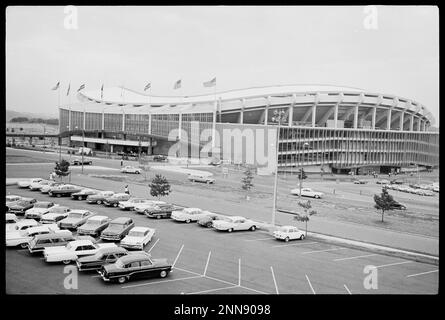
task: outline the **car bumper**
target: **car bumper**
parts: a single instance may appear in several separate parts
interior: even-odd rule
[[[104,281],[109,282],[110,280],[110,278],[103,273],[105,272],[103,272],[99,270],[97,271]]]
[[[100,238],[100,239],[104,240],[115,241],[120,241],[121,237],[119,236],[102,235],[101,235]]]
[[[29,214],[25,214],[25,218],[28,219],[32,219],[39,220],[41,219],[41,215]]]
[[[76,225],[68,224],[59,224],[59,228],[62,229],[77,229],[77,226]]]
[[[83,235],[96,236],[97,234],[97,232],[96,231],[84,230],[79,230],[78,228],[77,233],[79,235]]]
[[[144,246],[140,244],[140,245],[135,244],[131,244],[121,243],[120,246],[128,249],[136,249],[143,250]]]

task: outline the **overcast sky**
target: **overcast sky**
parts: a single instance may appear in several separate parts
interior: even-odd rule
[[[368,15],[362,6],[347,7],[214,7],[77,7],[77,29],[66,29],[64,7],[8,7],[6,13],[6,95],[7,109],[26,112],[40,112],[57,115],[57,92],[50,90],[57,82],[61,82],[61,103],[67,103],[66,90],[70,81],[73,92],[84,82],[87,89],[99,89],[102,83],[106,86],[123,85],[131,89],[142,91],[147,81],[152,83],[151,93],[155,95],[201,94],[214,92],[212,88],[204,88],[201,83],[217,76],[217,91],[280,84],[327,84],[357,87],[370,91],[397,95],[418,101],[429,109],[439,124],[439,36],[438,9],[434,7],[395,7],[377,6],[377,29],[365,29],[364,20]],[[180,92],[173,90],[173,83],[182,78],[183,87]],[[71,103],[77,99],[72,94]]]

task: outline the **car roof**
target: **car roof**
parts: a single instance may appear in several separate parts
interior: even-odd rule
[[[49,201],[38,201],[34,204],[36,205],[37,204],[50,204],[54,202]]]
[[[146,232],[144,231],[148,230],[152,230],[152,228],[147,227],[135,226],[137,227],[133,227],[130,231]]]
[[[50,233],[37,235],[35,236],[39,239],[46,238],[51,238],[59,236],[65,236],[70,235],[68,236],[73,236],[71,231],[67,230],[57,230],[53,233]]]
[[[131,218],[127,217],[119,217],[114,219],[110,222],[115,223],[124,223],[128,221],[128,220],[132,220]]]
[[[89,212],[89,210],[79,209],[75,209],[73,211],[72,209],[69,213],[71,214],[72,213],[82,213]]]
[[[38,225],[37,221],[33,219],[24,219],[17,222],[18,227],[19,226],[30,225]]]
[[[97,216],[93,216],[88,219],[89,220],[97,220],[99,221],[104,219],[108,219],[108,216],[100,215],[95,215]]]
[[[151,258],[151,256],[148,252],[142,251],[144,252],[132,252],[129,254],[120,258],[121,262],[125,264],[130,263],[135,261],[144,260],[148,258]]]
[[[45,230],[45,231],[51,228],[47,227],[49,226],[43,225],[39,225],[37,226],[28,228],[27,230],[28,232],[33,231]]]
[[[127,251],[126,249],[122,247],[117,246],[115,247],[103,247],[98,250],[98,252],[105,254],[114,253],[128,252]]]
[[[92,244],[91,240],[75,240],[69,243],[73,244],[71,245],[77,245],[75,246],[82,245],[90,245]]]

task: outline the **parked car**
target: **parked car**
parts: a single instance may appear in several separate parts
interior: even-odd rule
[[[16,203],[17,201],[22,200],[22,198],[21,196],[13,195],[7,195],[6,198],[6,212],[10,211],[9,210],[9,206]]]
[[[36,199],[32,199],[27,198],[20,200],[9,205],[8,207],[8,211],[9,213],[13,213],[17,215],[24,215],[26,210],[27,210],[33,207],[35,202],[36,202]]]
[[[32,191],[40,190],[43,186],[48,185],[53,181],[47,180],[40,180],[42,181],[37,181],[33,182],[29,185],[29,189]]]
[[[161,218],[170,218],[172,213],[177,207],[172,204],[164,203],[162,204],[155,204],[154,206],[146,208],[144,211],[144,213],[147,217],[160,219]]]
[[[400,203],[395,201],[392,206],[394,210],[395,209],[402,210],[406,210],[406,206]]]
[[[32,254],[36,253],[43,252],[45,248],[59,246],[65,246],[68,242],[76,240],[71,231],[67,230],[60,230],[53,233],[37,235],[30,240],[28,244],[28,251]]]
[[[439,186],[434,186],[433,189],[434,192],[439,192]]]
[[[188,180],[190,180],[192,182],[201,182],[209,184],[211,184],[215,183],[215,179],[214,178],[213,179],[211,173],[210,175],[202,174],[189,174],[188,176]]]
[[[149,203],[152,201],[147,199],[141,198],[137,198],[135,197],[130,199],[126,201],[120,201],[118,207],[124,210],[133,210],[135,206],[141,204],[145,203]]]
[[[87,219],[87,221],[81,226],[77,229],[78,236],[79,235],[89,235],[95,237],[99,236],[102,231],[106,228],[107,228],[111,220],[109,217],[101,215],[96,215]]]
[[[100,248],[109,247],[118,247],[113,243],[99,243],[101,244],[94,243],[88,240],[74,240],[76,241],[71,241],[64,246],[46,247],[43,252],[45,262],[63,262],[64,264],[68,264],[75,261],[79,257],[87,255],[92,255],[96,253]]]
[[[365,184],[369,181],[363,180],[357,179],[359,180],[354,180],[354,182],[352,183],[357,184]]]
[[[25,249],[28,245],[28,243],[35,235],[51,233],[59,229],[56,224],[51,224],[53,225],[49,225],[30,227],[25,230],[17,231],[13,232],[9,232],[6,237],[6,247],[15,247],[20,246]]]
[[[208,164],[214,166],[218,166],[222,164],[223,162],[223,160],[213,160]]]
[[[119,217],[117,218],[112,220],[109,224],[107,228],[102,231],[100,238],[104,240],[119,241],[127,235],[129,231],[135,226],[134,220],[128,217]]]
[[[17,184],[19,188],[29,188],[30,184],[35,182],[39,182],[44,179],[40,178],[33,178],[31,179],[18,181]]]
[[[19,221],[16,215],[14,214],[6,213],[5,218],[6,230],[7,231],[5,232],[14,230],[16,223]]]
[[[174,210],[171,215],[171,218],[177,221],[180,221],[188,223],[197,221],[201,218],[210,213],[207,211],[203,211],[202,209],[196,208],[185,208],[181,210]]]
[[[279,240],[283,240],[287,242],[290,240],[293,240],[298,239],[303,240],[305,237],[305,233],[297,228],[298,227],[290,226],[283,226],[277,230],[273,232],[273,236],[277,239]]]
[[[40,222],[40,223],[45,224],[57,223],[67,217],[70,211],[71,210],[67,207],[63,206],[54,206],[45,214],[41,217]]]
[[[129,253],[126,249],[122,247],[117,246],[115,247],[105,247],[101,248],[93,255],[82,256],[77,258],[76,263],[79,271],[99,270],[103,265],[113,263],[119,258],[126,255]]]
[[[142,214],[144,213],[146,209],[151,208],[159,204],[165,204],[165,202],[163,201],[150,200],[145,203],[142,203],[134,206],[133,210],[138,213]]]
[[[60,182],[51,182],[51,183],[47,185],[43,185],[40,190],[43,193],[49,193],[49,191],[53,188],[64,185],[66,183]]]
[[[46,201],[39,201],[33,204],[35,205],[30,209],[26,210],[25,214],[25,218],[35,219],[36,221],[40,220],[43,215],[49,212],[49,209],[55,206],[56,205],[52,202]]]
[[[224,220],[225,218],[226,217],[222,216],[212,213],[211,213],[204,216],[197,221],[198,224],[205,227],[211,228],[213,225],[213,221],[218,220]]]
[[[71,194],[79,192],[83,189],[82,188],[78,186],[67,184],[66,185],[62,185],[54,188],[51,188],[48,193],[50,197],[51,196],[54,196],[58,197],[65,196],[71,196]]]
[[[377,179],[376,184],[390,184],[390,181],[385,179],[380,179],[382,180],[378,180]]]
[[[83,189],[78,192],[72,193],[71,196],[74,200],[83,200],[87,199],[88,196],[98,194],[100,191],[92,189],[86,188],[87,189]]]
[[[318,199],[322,197],[323,195],[323,193],[321,192],[317,192],[310,188],[301,188],[301,196],[310,197]],[[291,190],[291,194],[295,195],[299,195],[300,193],[300,189],[298,188],[296,188]]]
[[[118,207],[120,201],[126,201],[130,199],[130,195],[126,193],[118,193],[114,194],[110,197],[105,198],[103,202],[103,203],[105,206],[109,206]]]
[[[102,266],[99,273],[104,281],[116,281],[121,284],[133,279],[137,279],[155,276],[159,276],[164,279],[172,269],[172,265],[167,262],[167,259],[153,259],[149,253],[145,252],[139,252],[137,253],[132,253],[119,258],[115,263]]]
[[[76,229],[87,221],[87,219],[93,216],[95,214],[88,210],[81,210],[77,209],[69,212],[68,216],[58,222],[59,228],[64,229]]]
[[[403,180],[398,179],[394,179],[390,181],[390,184],[397,184],[399,185],[404,183]]]
[[[92,165],[92,160],[89,160],[85,158],[84,157],[83,161],[82,161],[82,157],[75,157],[71,162],[71,164],[75,166],[80,165],[82,165],[82,162],[83,162],[84,165]]]
[[[168,157],[167,159],[167,156],[163,155],[154,155],[153,160],[154,161],[158,162],[162,162],[167,161]]]
[[[24,219],[17,221],[13,228],[12,227],[7,230],[6,235],[7,238],[9,232],[17,232],[25,230],[32,227],[35,227],[39,225],[39,223],[33,219]]]
[[[127,173],[140,174],[142,169],[138,168],[131,166],[126,166],[120,170],[123,173]]]
[[[102,191],[96,194],[87,196],[86,201],[89,203],[93,203],[102,204],[105,199],[106,198],[111,196],[115,193],[112,191]]]
[[[150,242],[152,238],[155,233],[155,229],[146,227],[133,227],[125,237],[121,240],[120,245],[125,248],[130,249],[136,249],[143,250],[146,244]]]
[[[213,228],[217,229],[218,230],[227,231],[229,232],[241,230],[248,230],[255,231],[257,228],[256,223],[253,221],[240,216],[228,216],[223,220],[219,220],[213,221]]]

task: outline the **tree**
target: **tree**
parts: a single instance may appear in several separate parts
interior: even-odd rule
[[[12,122],[19,123],[23,123],[23,122],[25,123],[29,121],[30,120],[26,117],[16,117],[14,118],[13,118],[9,121]]]
[[[305,222],[305,235],[307,238],[307,223],[310,219],[309,217],[312,215],[317,214],[317,211],[313,210],[312,209],[311,211],[312,207],[310,200],[309,200],[305,202],[298,202],[298,205],[303,208],[304,212],[303,214],[298,214],[293,218],[296,219],[298,221]]]
[[[54,171],[59,177],[63,177],[69,175],[70,173],[69,169],[70,163],[67,161],[63,159],[59,162],[56,162],[56,166]]]
[[[151,196],[159,198],[163,196],[168,196],[171,191],[171,187],[167,179],[163,176],[159,174],[156,174],[149,186],[150,188],[150,192]]]
[[[381,221],[384,222],[384,215],[385,211],[387,211],[394,210],[396,202],[393,198],[389,193],[387,187],[384,186],[382,189],[382,192],[380,196],[378,195],[374,195],[374,199],[375,203],[374,208],[378,209],[376,210],[381,210]]]
[[[251,168],[248,166],[244,172],[244,176],[241,181],[242,183],[242,189],[246,191],[246,199],[248,200],[249,198],[248,193],[253,186],[254,186],[252,182],[254,177],[253,178],[253,174]]]

